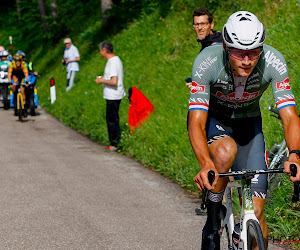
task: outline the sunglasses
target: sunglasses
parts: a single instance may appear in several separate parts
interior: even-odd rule
[[[242,61],[247,55],[250,60],[254,60],[258,59],[263,51],[262,47],[260,47],[255,49],[249,50],[242,50],[230,48],[228,50],[228,54],[232,57],[236,59]]]

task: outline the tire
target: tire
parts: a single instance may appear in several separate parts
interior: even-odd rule
[[[10,105],[8,98],[8,88],[7,86],[3,86],[2,89],[2,93],[3,99],[4,109],[7,110],[9,109]]]
[[[284,167],[284,162],[288,160],[287,153],[285,152],[280,161],[280,162],[273,167],[273,169],[277,169],[281,167]],[[268,176],[268,182],[269,182],[275,178],[279,176],[280,175],[276,175],[276,173],[269,173]]]
[[[225,238],[227,242],[228,248],[229,250],[233,249],[231,245],[230,244],[230,237],[229,239],[230,235],[228,229],[227,224],[226,224],[223,230],[222,237],[226,237]],[[221,220],[224,220],[225,219],[227,210],[225,206],[223,205],[222,205],[220,214]]]
[[[251,220],[247,227],[247,248],[248,250],[252,250],[255,241],[259,250],[266,250],[266,248],[262,232],[261,228],[258,222],[253,220]]]
[[[22,118],[23,114],[22,115],[23,112],[21,102],[21,100],[17,100],[17,101],[19,105],[18,104],[19,108],[18,110],[17,108],[18,118],[19,116],[19,121],[23,122],[23,116]]]
[[[29,102],[30,114],[31,116],[35,116],[36,115],[35,110],[34,96],[32,95],[30,95]]]

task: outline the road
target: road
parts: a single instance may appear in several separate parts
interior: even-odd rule
[[[152,171],[145,168],[134,160],[126,157],[119,153],[109,153],[104,151],[104,146],[91,141],[90,139],[63,125],[40,108],[36,117],[28,116],[23,123],[18,122],[12,110],[4,111],[1,107],[0,112],[1,163],[0,188],[0,249],[173,249],[200,249],[201,241],[201,230],[204,224],[205,217],[195,215],[194,210],[199,204],[199,200],[182,189],[171,181]],[[273,246],[269,249],[283,249]],[[221,249],[226,249],[224,243]]]

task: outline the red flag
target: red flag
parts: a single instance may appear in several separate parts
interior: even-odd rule
[[[142,92],[134,86],[129,90],[129,97],[130,103],[128,119],[130,128],[131,133],[134,129],[138,127],[144,122],[145,122],[149,115],[153,113],[154,109],[154,107],[152,104]]]

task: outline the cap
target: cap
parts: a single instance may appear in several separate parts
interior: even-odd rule
[[[70,38],[65,38],[64,40],[64,44],[69,43],[71,43],[72,42]]]

